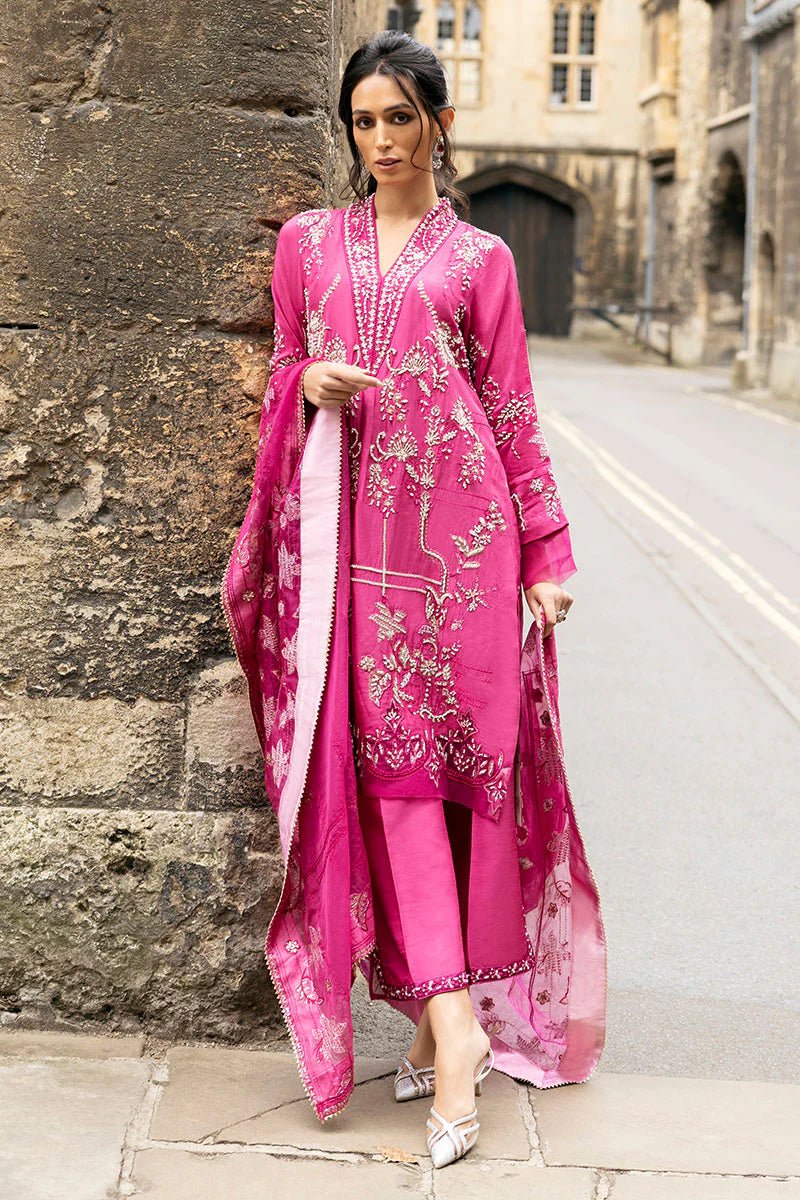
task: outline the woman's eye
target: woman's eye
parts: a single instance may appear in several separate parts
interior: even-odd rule
[[[366,128],[371,122],[369,118],[363,117],[356,119],[355,124],[357,128]],[[406,113],[396,113],[393,120],[397,121],[399,119],[401,124],[406,124],[410,119],[410,115]]]

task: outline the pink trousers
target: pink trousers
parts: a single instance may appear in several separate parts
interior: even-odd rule
[[[434,797],[377,797],[358,792],[359,820],[365,840],[374,900],[377,950],[370,956],[369,991],[371,998],[422,998],[532,969],[535,956],[525,926],[519,870],[513,797],[504,806],[498,823],[474,812],[462,804]]]

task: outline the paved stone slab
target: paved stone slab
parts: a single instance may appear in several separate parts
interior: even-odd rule
[[[423,1099],[398,1104],[394,1099],[392,1081],[391,1077],[363,1083],[356,1088],[345,1110],[323,1123],[318,1120],[306,1099],[254,1116],[249,1120],[227,1125],[220,1139],[275,1145],[288,1144],[299,1147],[338,1151],[385,1152],[385,1148],[418,1156],[428,1162],[426,1122],[431,1101]],[[530,1158],[530,1142],[518,1101],[518,1086],[508,1077],[494,1071],[486,1081],[478,1105],[481,1126],[479,1143],[469,1154],[477,1160],[497,1157],[524,1161]]]
[[[157,1140],[176,1141],[201,1141],[207,1138],[239,1140],[230,1130],[294,1101],[305,1106],[312,1121],[320,1124],[312,1109],[299,1075],[294,1054],[212,1046],[175,1046],[169,1050],[166,1059],[169,1079],[151,1125],[150,1137]],[[356,1084],[395,1070],[397,1064],[393,1060],[358,1057],[356,1061]]]
[[[678,1176],[631,1174],[616,1177],[612,1192],[614,1200],[798,1200],[800,1196],[800,1181],[788,1179],[770,1179],[754,1177],[712,1176]]]
[[[404,1200],[420,1194],[420,1168],[386,1163],[354,1163],[299,1159],[288,1160],[254,1152],[200,1154],[184,1151],[147,1149],[136,1154],[133,1174],[134,1196],[148,1200],[263,1200],[267,1197],[287,1197],[319,1196],[329,1200],[354,1200],[358,1197],[376,1196],[381,1200]]]
[[[119,1037],[87,1035],[61,1031],[15,1030],[0,1030],[0,1057],[10,1057],[32,1059],[44,1059],[57,1057],[99,1059],[127,1058],[136,1059],[142,1056],[144,1045],[144,1036],[127,1036]]]
[[[549,1167],[544,1168],[530,1164],[500,1164],[486,1163],[475,1165],[472,1152],[463,1160],[435,1173],[435,1193],[438,1200],[592,1200],[595,1173],[589,1169]]]
[[[531,1092],[545,1161],[549,1165],[597,1166],[620,1170],[666,1171],[740,1175],[791,1175],[800,1173],[800,1087],[789,1084],[703,1080],[596,1073],[585,1083]]]
[[[115,1192],[121,1164],[121,1151],[125,1130],[142,1095],[152,1064],[147,1060],[88,1061],[70,1056],[37,1062],[10,1058],[0,1061],[0,1175],[3,1197],[15,1200],[104,1200]]]

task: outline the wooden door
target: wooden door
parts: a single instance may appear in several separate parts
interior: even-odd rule
[[[574,213],[571,207],[549,196],[514,183],[505,183],[471,194],[471,224],[499,235],[510,245],[515,257],[527,332],[556,336],[568,336],[570,328],[574,262]]]

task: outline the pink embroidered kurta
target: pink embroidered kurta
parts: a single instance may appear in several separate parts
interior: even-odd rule
[[[535,406],[515,263],[509,247],[499,238],[458,219],[446,196],[430,208],[384,277],[379,268],[374,196],[341,210],[310,210],[297,215],[285,252],[305,262],[304,309],[309,354],[361,366],[383,382],[353,397],[345,410],[351,478],[352,547],[351,634],[354,751],[361,786],[379,795],[438,796],[457,800],[494,819],[509,793],[519,725],[520,578],[526,586],[546,578],[562,582],[574,572],[568,528]],[[297,323],[284,348],[303,354],[302,331]]]
[[[221,598],[233,646],[248,683],[251,710],[264,756],[264,784],[276,818],[285,870],[280,895],[265,937],[265,956],[310,1100],[322,1121],[344,1108],[355,1085],[350,987],[357,967],[368,980],[370,957],[376,946],[373,895],[357,805],[357,769],[364,787],[433,787],[495,820],[506,801],[513,803],[520,879],[532,965],[511,977],[489,968],[470,992],[476,1015],[492,1040],[497,1068],[541,1087],[586,1080],[598,1064],[605,1037],[606,951],[599,897],[576,821],[566,774],[559,721],[556,630],[545,640],[542,617],[521,647],[521,582],[566,578],[575,570],[562,510],[535,412],[513,258],[502,240],[460,221],[445,198],[431,209],[383,280],[378,269],[372,196],[340,210],[310,210],[287,221],[278,236],[272,286],[275,309],[274,352],[261,417],[252,493],[222,580]],[[363,365],[382,381],[341,410],[304,406],[301,387],[303,368],[324,358]],[[388,998],[414,1021],[422,1014],[423,998]]]

